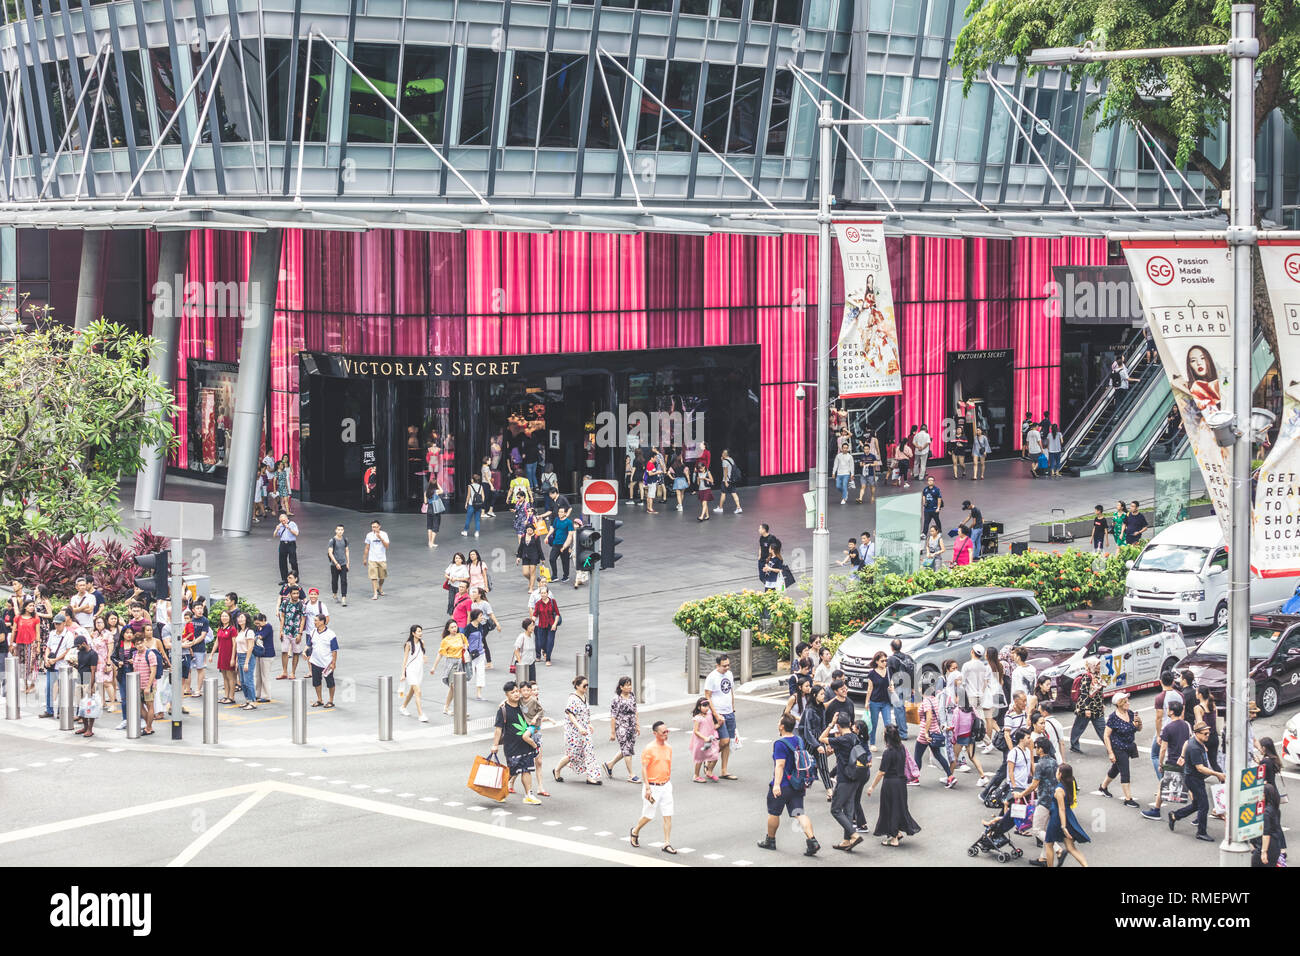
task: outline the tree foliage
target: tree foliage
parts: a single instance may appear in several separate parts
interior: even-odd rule
[[[953,64],[961,68],[967,91],[977,76],[996,64],[1012,58],[1024,66],[1027,55],[1036,48],[1074,46],[1089,40],[1099,49],[1114,50],[1226,43],[1230,32],[1231,0],[972,0],[967,10],[968,22],[954,43]],[[1099,127],[1106,128],[1124,120],[1144,124],[1182,168],[1190,164],[1222,191],[1231,183],[1228,162],[1215,163],[1199,149],[1202,139],[1213,134],[1229,114],[1230,60],[1224,56],[1115,61],[1064,66],[1076,88],[1089,78],[1105,84],[1103,96],[1088,108],[1100,112]],[[1293,129],[1300,128],[1300,3],[1295,0],[1263,0],[1255,5],[1260,49],[1254,120],[1257,133],[1271,111],[1280,108]]]
[[[0,338],[0,499],[0,552],[25,535],[55,535],[67,541],[75,535],[121,526],[117,510],[119,478],[140,468],[142,445],[173,446],[174,396],[148,368],[156,340],[100,319],[83,330],[72,330],[41,315],[32,317],[25,328],[9,326]]]

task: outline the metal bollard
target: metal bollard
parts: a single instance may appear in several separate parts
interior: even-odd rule
[[[634,644],[632,650],[632,669],[633,691],[638,704],[645,703],[645,644]]]
[[[459,670],[452,675],[453,701],[453,734],[458,735],[467,735],[468,731],[467,724],[467,675],[463,670]]]
[[[740,658],[739,662],[740,684],[748,684],[752,679],[753,668],[752,663],[753,637],[751,628],[744,628],[741,633]]]
[[[10,655],[5,662],[4,680],[6,703],[6,719],[13,720],[19,720],[21,715],[20,702],[22,693],[21,674],[21,663],[17,657]]]
[[[696,695],[700,694],[700,666],[699,662],[700,640],[698,636],[692,635],[687,638],[687,690],[689,694]]]
[[[377,685],[378,695],[378,741],[393,741],[393,679],[391,675],[379,676]]]
[[[128,739],[139,739],[141,727],[141,704],[139,680],[139,675],[133,670],[129,670],[125,677],[125,699],[123,703],[123,713],[126,724],[126,734]]]
[[[73,676],[70,668],[63,668],[57,672],[57,701],[59,713],[59,730],[64,731],[72,731],[75,712],[75,704]]]
[[[306,724],[307,704],[307,682],[305,678],[291,678],[292,724],[292,740],[294,744],[305,745],[307,741],[307,728]]]
[[[580,676],[589,677],[588,664],[588,659],[585,652],[580,652],[575,655],[575,676]]]
[[[791,652],[793,653],[795,647],[802,642],[802,623],[796,620],[793,624],[791,643]]]
[[[203,710],[203,743],[216,745],[219,741],[218,716],[219,678],[209,677],[204,680],[202,704]]]

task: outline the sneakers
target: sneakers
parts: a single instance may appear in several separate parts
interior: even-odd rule
[[[723,509],[722,507],[718,507],[714,509],[713,508],[714,513],[723,513]]]
[[[410,714],[408,707],[401,707],[398,712],[403,716],[409,716]]]
[[[986,743],[981,746],[981,753],[986,754],[990,754],[994,752],[995,748],[990,744]]]
[[[1162,816],[1161,810],[1154,808],[1149,809],[1141,812],[1142,816],[1150,820],[1159,820]]]
[[[814,838],[806,840],[806,849],[804,853],[805,856],[810,857],[815,856],[820,849],[820,843]]]
[[[341,606],[346,607],[347,605],[347,599],[348,598],[344,597],[341,600]]]
[[[1168,827],[1171,832],[1174,832],[1176,823],[1176,819],[1172,811],[1167,818]]]
[[[527,805],[541,805],[542,801],[531,793],[529,793],[523,798],[523,803]]]
[[[473,535],[476,539],[480,537],[480,534],[477,530]]]
[[[951,789],[951,788],[955,787],[957,780],[955,776],[949,776],[946,780],[945,784],[945,788]]]
[[[741,507],[737,507],[735,510],[734,514],[739,514],[743,513],[743,509]]]
[[[1200,841],[1209,842],[1215,842],[1215,838],[1207,833],[1198,833],[1195,838]]]
[[[683,506],[679,505],[677,506],[676,507],[676,511],[680,512],[683,511]]]
[[[991,778],[987,774],[983,774],[977,782],[978,785],[983,786],[987,786]]]
[[[767,836],[761,841],[757,843],[757,847],[760,848],[770,850],[775,850],[777,845],[774,837]]]
[[[463,536],[468,537],[468,531],[464,530],[463,529],[460,533],[462,537]]]
[[[420,714],[418,718],[420,722],[428,722],[428,718],[426,714]]]
[[[955,768],[958,772],[970,773],[971,767],[967,764],[963,763]]]
[[[115,730],[122,731],[126,729],[126,720],[122,720],[115,728]]]

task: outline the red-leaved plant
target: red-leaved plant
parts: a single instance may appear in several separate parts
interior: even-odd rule
[[[30,586],[39,584],[46,594],[65,596],[73,591],[77,577],[87,577],[111,601],[121,599],[132,592],[138,569],[133,560],[134,556],[169,549],[169,539],[156,534],[148,527],[137,530],[129,546],[113,538],[98,544],[81,535],[64,543],[56,536],[28,536],[11,544],[3,556],[3,575],[6,581],[19,580]]]

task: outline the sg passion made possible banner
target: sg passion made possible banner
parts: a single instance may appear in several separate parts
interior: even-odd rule
[[[1226,539],[1230,540],[1231,488],[1230,449],[1219,446],[1205,418],[1216,411],[1232,412],[1232,259],[1226,241],[1136,240],[1122,243],[1162,365],[1168,377],[1187,434]]]
[[[1260,251],[1277,334],[1283,405],[1277,440],[1259,471],[1252,522],[1252,568],[1260,576],[1287,576],[1300,573],[1300,240],[1271,240],[1260,237]]]
[[[837,349],[839,398],[848,398],[902,393],[900,355],[883,226],[881,222],[834,223],[844,273],[845,309]]]

